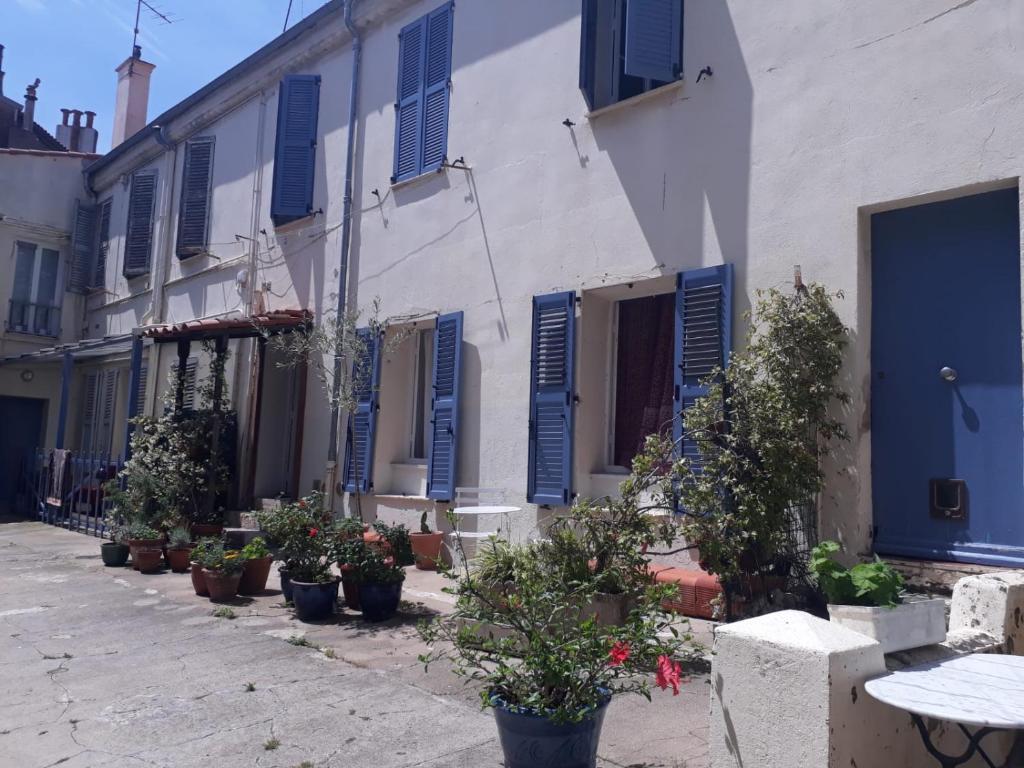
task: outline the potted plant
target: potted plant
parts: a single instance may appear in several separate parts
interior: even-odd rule
[[[363,559],[358,565],[356,575],[359,587],[358,599],[364,619],[373,622],[384,621],[391,618],[397,611],[401,597],[402,585],[405,579],[405,572],[392,555],[383,556],[372,547],[367,547]]]
[[[210,596],[203,573],[203,561],[209,552],[217,547],[222,546],[220,540],[211,537],[200,539],[190,554],[190,571],[192,584],[196,595],[205,597]]]
[[[341,575],[341,585],[346,605],[350,609],[357,611],[361,610],[359,595],[359,569],[370,548],[363,538],[361,533],[355,537],[342,535],[336,549],[337,564]]]
[[[335,612],[340,581],[330,570],[336,550],[336,533],[326,523],[305,529],[305,536],[291,541],[289,552],[290,559],[288,568],[292,594],[292,601],[299,620],[310,621],[324,619]]]
[[[159,572],[162,568],[163,560],[163,551],[161,546],[139,545],[136,548],[132,556],[136,569],[145,574],[151,574]]]
[[[179,525],[171,529],[168,534],[167,551],[167,561],[173,573],[184,573],[189,571],[189,566],[193,545],[190,533],[187,527]]]
[[[292,587],[292,572],[298,561],[308,547],[308,532],[313,528],[326,530],[332,526],[330,513],[324,511],[322,504],[322,493],[315,492],[292,503],[284,505],[278,509],[265,510],[256,514],[260,527],[278,549],[278,557],[282,562],[279,572],[282,593],[287,603],[294,601],[294,593]]]
[[[128,545],[124,542],[125,528],[123,521],[108,517],[106,523],[108,532],[111,540],[101,544],[101,554],[104,565],[110,567],[122,567],[127,563],[130,552]]]
[[[943,642],[946,636],[944,599],[903,594],[903,578],[893,567],[877,558],[872,562],[860,563],[848,569],[833,558],[841,549],[835,541],[824,541],[812,550],[811,569],[827,599],[830,621],[872,638],[881,644],[883,654]]]
[[[125,537],[131,553],[133,568],[139,571],[138,553],[141,548],[155,549],[162,554],[163,540],[159,531],[144,522],[132,522],[126,527]],[[151,559],[150,555],[147,560]]]
[[[236,596],[244,565],[243,561],[238,551],[227,551],[219,544],[205,548],[201,561],[203,578],[211,601],[220,602],[231,600]]]
[[[659,609],[666,588],[649,584],[622,626],[602,625],[592,616],[581,616],[580,606],[588,603],[597,591],[596,581],[588,576],[568,581],[539,557],[517,556],[514,588],[495,595],[466,565],[460,536],[455,538],[457,560],[463,563],[462,572],[447,574],[456,580],[457,610],[419,628],[430,649],[420,657],[426,666],[442,658],[451,663],[455,673],[480,686],[482,705],[493,708],[507,768],[533,768],[540,765],[564,768],[594,768],[601,727],[609,700],[618,694],[633,693],[649,696],[649,673],[654,669],[657,686],[678,693],[683,669],[676,657],[685,642],[677,637],[670,618]],[[509,627],[508,634],[482,637],[466,629],[468,625],[483,623]]]
[[[432,531],[427,521],[428,512],[424,511],[420,520],[420,530],[409,534],[416,567],[422,570],[435,570],[440,559],[444,538],[444,534],[438,531]]]
[[[273,558],[263,538],[256,537],[242,548],[240,555],[244,562],[242,577],[239,584],[238,593],[242,595],[255,595],[262,594],[265,590]]]
[[[400,566],[414,565],[414,557],[409,532],[405,524],[389,525],[382,521],[378,521],[373,524],[374,530],[387,545],[386,550],[383,554],[391,554],[395,559],[396,564]]]

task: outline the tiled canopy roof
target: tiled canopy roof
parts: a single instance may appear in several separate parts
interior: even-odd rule
[[[282,333],[308,326],[312,321],[312,315],[308,310],[296,309],[283,309],[270,311],[247,317],[214,318],[186,321],[179,323],[147,327],[142,330],[142,335],[151,338],[158,343],[185,340],[199,340],[225,336],[232,338],[252,337],[266,333]]]

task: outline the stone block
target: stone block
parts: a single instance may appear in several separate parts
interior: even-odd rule
[[[968,630],[986,633],[994,636],[1001,642],[1006,653],[1024,656],[1024,571],[1007,571],[967,577],[959,580],[954,589],[950,614],[949,631]]]

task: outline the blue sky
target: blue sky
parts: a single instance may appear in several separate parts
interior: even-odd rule
[[[95,110],[100,152],[109,149],[116,83],[115,68],[130,54],[136,0],[0,0],[0,44],[4,44],[4,95],[21,102],[27,85],[38,77],[41,81],[35,119],[52,133],[61,120],[60,108]],[[152,5],[177,20],[172,25],[159,24],[144,8],[140,23],[143,58],[155,64],[149,102],[150,120],[249,55],[281,33],[289,0],[149,0]],[[326,0],[293,0],[289,26],[318,8]]]

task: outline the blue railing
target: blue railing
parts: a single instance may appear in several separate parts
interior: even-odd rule
[[[24,460],[21,476],[21,513],[37,517],[42,522],[101,537],[107,533],[104,519],[110,507],[110,500],[104,487],[109,480],[114,478],[123,466],[123,457],[97,453],[72,453],[70,469],[59,499],[51,496],[50,458],[52,451],[37,449]]]
[[[60,336],[61,307],[44,304],[34,303],[11,299],[9,309],[7,329],[14,332],[52,337]]]

